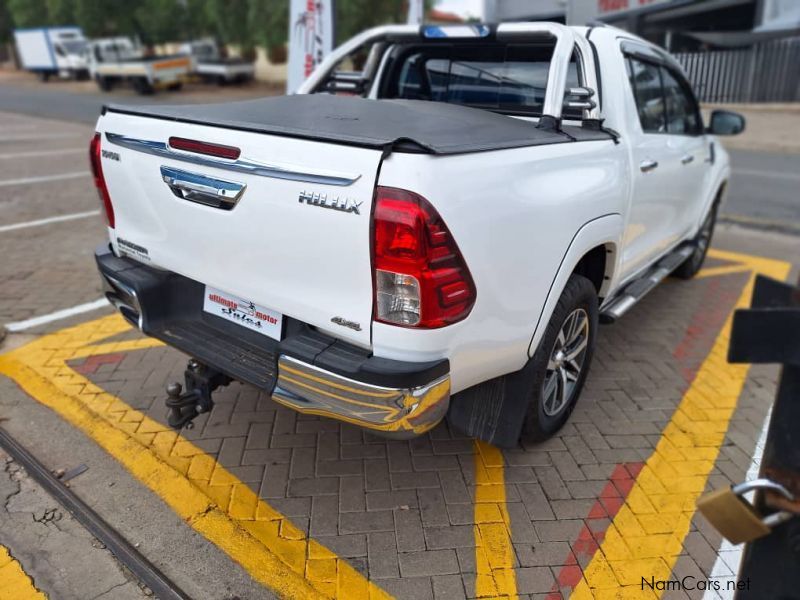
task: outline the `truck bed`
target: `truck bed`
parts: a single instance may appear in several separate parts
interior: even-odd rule
[[[220,104],[157,106],[107,105],[103,110],[124,114],[245,131],[292,137],[371,148],[424,152],[440,155],[456,154],[581,141],[608,140],[613,138],[608,132],[564,125],[562,133],[538,128],[535,123],[484,110],[443,103],[413,100],[370,100],[353,97],[316,94],[275,97]]]

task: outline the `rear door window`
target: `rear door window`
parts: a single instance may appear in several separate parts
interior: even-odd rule
[[[667,132],[665,101],[661,74],[663,70],[657,65],[628,56],[627,61],[628,73],[636,102],[637,110],[642,130],[646,133],[663,133]]]

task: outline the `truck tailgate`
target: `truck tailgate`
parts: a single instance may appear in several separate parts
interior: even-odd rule
[[[175,272],[269,310],[307,322],[340,338],[369,347],[372,311],[372,278],[370,258],[370,214],[377,171],[382,157],[380,150],[168,121],[107,111],[97,123],[101,139],[103,172],[114,208],[115,228],[109,231],[116,251],[157,267]],[[242,151],[237,159],[175,149],[168,143],[172,137],[231,147]]]

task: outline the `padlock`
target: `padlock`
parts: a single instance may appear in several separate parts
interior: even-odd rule
[[[793,517],[792,513],[781,511],[762,517],[744,496],[747,492],[758,490],[770,490],[779,494],[792,502],[795,497],[783,486],[768,479],[757,479],[727,488],[720,489],[703,495],[697,500],[697,508],[723,537],[733,544],[748,542],[767,535],[774,526]]]

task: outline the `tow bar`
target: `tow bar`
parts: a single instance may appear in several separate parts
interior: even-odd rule
[[[192,421],[201,413],[209,412],[214,404],[211,395],[218,387],[227,385],[233,380],[226,375],[201,363],[194,359],[189,359],[184,375],[185,388],[178,382],[168,384],[166,390],[168,397],[165,402],[169,410],[167,420],[169,426],[178,429],[185,427],[189,429],[193,427]]]

